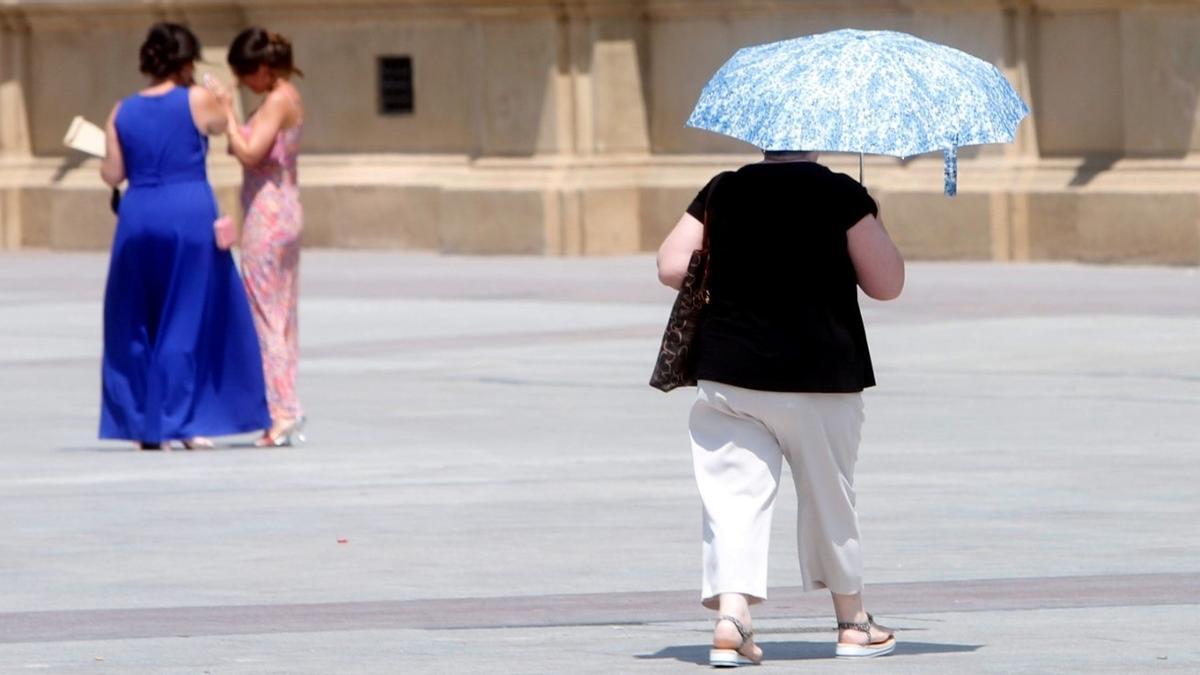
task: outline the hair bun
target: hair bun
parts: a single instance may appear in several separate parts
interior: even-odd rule
[[[274,68],[287,67],[291,67],[292,55],[291,43],[285,37],[278,33],[272,32],[268,32],[266,50],[269,55],[269,65]]]
[[[155,78],[166,78],[178,72],[185,66],[195,61],[199,57],[200,45],[194,34],[182,25],[163,22],[152,26],[139,50],[140,71]]]
[[[228,62],[236,73],[243,76],[251,74],[264,65],[277,73],[303,75],[302,71],[295,67],[291,42],[284,35],[256,26],[243,30],[233,41],[228,52]]]

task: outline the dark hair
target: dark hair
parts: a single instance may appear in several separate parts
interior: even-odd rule
[[[763,153],[764,157],[770,159],[783,159],[800,154],[809,154],[813,152],[808,150],[765,150]]]
[[[151,27],[140,49],[139,55],[141,72],[152,77],[162,79],[177,74],[187,65],[195,62],[200,56],[200,43],[194,34],[186,27],[175,23],[161,22]]]
[[[256,26],[245,29],[235,37],[229,49],[227,61],[237,75],[242,76],[250,75],[257,71],[260,66],[265,65],[273,71],[287,75],[295,74],[303,77],[303,72],[294,65],[291,42],[283,36]]]

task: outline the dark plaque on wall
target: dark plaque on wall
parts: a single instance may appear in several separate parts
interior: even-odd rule
[[[413,73],[411,56],[379,56],[378,61],[379,105],[380,114],[387,116],[412,114],[414,109]]]

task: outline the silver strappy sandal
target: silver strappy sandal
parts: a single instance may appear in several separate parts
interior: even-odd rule
[[[720,615],[717,620],[718,625],[721,621],[728,621],[735,626],[741,638],[741,643],[736,649],[720,648],[713,647],[710,651],[710,666],[718,668],[732,668],[744,665],[758,665],[761,661],[761,656],[757,661],[742,651],[751,641],[753,637],[753,630],[748,631],[737,618],[729,615]]]
[[[891,653],[895,649],[896,642],[893,630],[875,623],[873,616],[868,613],[868,621],[863,623],[845,622],[837,622],[838,630],[855,630],[866,634],[868,643],[864,645],[849,643],[837,642],[835,655],[840,658],[869,658],[881,656]],[[871,643],[871,631],[872,627],[888,633],[887,637],[883,640]]]

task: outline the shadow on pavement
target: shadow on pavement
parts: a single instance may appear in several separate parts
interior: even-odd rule
[[[275,448],[255,446],[253,439],[244,441],[214,441],[214,447],[190,449],[183,447],[179,441],[173,441],[170,449],[144,450],[140,449],[132,442],[124,443],[116,440],[110,445],[64,446],[57,449],[62,452],[109,453],[132,453],[153,455],[157,454],[186,453],[202,453],[219,451],[242,450],[250,450],[259,452],[273,450],[285,450],[290,448],[285,447]]]
[[[764,653],[764,663],[768,662],[826,659],[834,659],[833,642],[789,641],[758,642]],[[896,648],[892,655],[881,658],[925,654],[975,652],[985,645],[967,645],[924,642],[897,642]],[[707,664],[710,646],[706,645],[668,646],[652,654],[636,655],[637,659],[670,659],[703,665]]]

